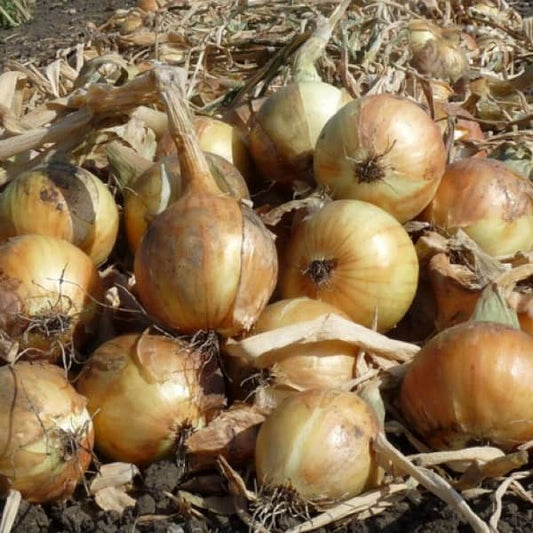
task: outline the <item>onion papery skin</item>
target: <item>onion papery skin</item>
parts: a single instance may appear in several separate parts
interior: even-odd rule
[[[278,268],[277,253],[273,238],[253,210],[229,197],[203,194],[190,194],[183,197],[158,216],[147,230],[135,255],[134,269],[136,280],[136,288],[142,303],[150,314],[165,325],[187,333],[194,333],[199,330],[215,330],[225,337],[234,336],[249,329],[267,304],[276,285]]]
[[[459,449],[475,443],[489,443],[510,451],[520,444],[533,439],[533,405],[531,393],[531,382],[533,378],[533,338],[523,331],[493,322],[468,322],[450,328],[440,333],[425,345],[408,367],[400,390],[400,402],[403,413],[410,426],[435,449]]]
[[[297,349],[290,347],[277,350],[268,358],[261,361],[260,368],[270,367],[276,382],[300,390],[316,388],[338,388],[355,377],[355,367],[356,357],[359,351],[354,345],[340,341],[320,341],[306,344],[299,344]],[[327,314],[336,314],[348,320],[349,316],[324,302],[305,297],[281,300],[267,306],[259,317],[251,333],[257,334],[305,321],[314,319]]]
[[[0,367],[0,450],[0,478],[12,489],[20,491],[23,498],[28,502],[43,503],[66,499],[70,497],[91,461],[94,433],[91,419],[86,406],[86,399],[75,391],[65,377],[64,369],[45,363],[20,362],[13,366]]]
[[[273,181],[290,186],[295,181],[313,182],[313,153],[317,140],[324,125],[342,106],[352,99],[347,93],[323,82],[301,82],[290,84],[282,88],[267,99],[256,114],[250,134],[250,151],[255,164],[265,180]]]
[[[103,297],[103,285],[97,269],[91,259],[77,247],[67,241],[43,235],[29,234],[11,238],[0,246],[0,330],[12,340],[19,343],[19,351],[24,353],[24,358],[56,360],[73,348],[78,348],[94,330]]]
[[[242,133],[238,128],[223,121],[209,117],[196,117],[193,122],[194,128],[197,135],[199,144],[201,149],[206,152],[215,154],[221,157],[226,161],[235,166],[245,179],[249,182],[253,176],[253,165],[246,141]],[[169,131],[163,135],[158,144],[156,154],[156,158],[160,158],[171,155],[176,154],[176,146]]]
[[[317,142],[314,159],[315,181],[331,189],[334,199],[354,199],[368,202],[378,206],[390,213],[402,223],[412,219],[422,211],[431,200],[445,171],[446,153],[440,130],[427,113],[415,103],[405,98],[387,94],[365,96],[346,105],[330,119],[324,127]]]
[[[52,162],[22,173],[9,183],[0,196],[0,240],[5,241],[8,237],[34,233],[52,236],[69,241],[87,253],[98,266],[107,259],[113,248],[117,239],[119,220],[118,209],[112,195],[103,182],[87,170],[67,163]]]
[[[372,442],[378,432],[378,423],[372,409],[354,393],[330,389],[304,391],[283,401],[267,418],[261,427],[256,442],[255,463],[259,484],[271,487],[286,487],[294,489],[305,499],[317,503],[326,504],[356,496],[366,489],[376,485],[379,474],[372,447]]]
[[[510,255],[520,251],[527,252],[533,248],[533,187],[527,179],[512,170],[502,162],[486,158],[469,158],[450,164],[433,199],[420,217],[450,232],[460,229],[466,233],[486,252],[494,256]]]
[[[158,335],[139,334],[128,334],[110,340],[100,346],[83,367],[76,385],[79,392],[88,398],[88,408],[93,416],[97,448],[112,460],[129,462],[142,466],[175,452],[181,431],[190,427],[196,428],[204,425],[222,408],[224,401],[222,379],[214,361],[184,342]]]
[[[407,311],[415,296],[418,280],[418,259],[413,245],[407,233],[398,221],[381,209],[371,204],[355,200],[338,200],[325,205],[321,210],[308,216],[296,226],[287,245],[280,276],[280,291],[283,299],[305,296],[326,302],[345,313],[355,322],[368,327],[372,326],[376,312],[378,331],[387,331],[400,321]]]
[[[124,213],[125,229],[130,249],[134,254],[146,230],[153,220],[171,204],[178,200],[183,194],[182,180],[180,172],[179,159],[175,156],[170,156],[160,160],[136,178],[125,194]],[[221,192],[237,199],[249,199],[250,195],[245,180],[236,168],[219,155],[206,153],[206,157],[213,176]]]

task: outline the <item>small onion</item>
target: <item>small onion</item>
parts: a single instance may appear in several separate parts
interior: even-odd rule
[[[176,156],[170,156],[159,161],[137,177],[127,189],[125,194],[124,213],[125,228],[131,252],[135,253],[146,230],[158,214],[162,212],[171,204],[180,198],[183,193],[182,181],[180,172],[179,161]],[[249,199],[249,193],[246,183],[238,170],[223,158],[214,154],[207,153],[206,157],[213,176],[221,191],[237,199]]]
[[[387,94],[365,96],[346,105],[329,120],[322,131],[316,145],[314,160],[314,169],[317,182],[331,188],[335,199],[355,199],[372,203],[387,211],[403,223],[418,215],[430,203],[445,170],[446,152],[440,130],[427,113],[415,103],[405,98]]]
[[[371,408],[354,393],[324,389],[305,391],[287,399],[271,413],[261,427],[256,442],[255,464],[259,483],[271,487],[286,487],[296,490],[304,499],[323,504],[354,497],[366,489],[373,487],[378,483],[379,471],[372,446],[372,442],[378,431],[378,422]]]
[[[77,383],[77,390],[88,398],[88,409],[93,415],[97,447],[110,459],[144,465],[148,464],[175,451],[181,431],[189,427],[201,427],[223,406],[223,388],[221,375],[217,373],[214,361],[184,342],[157,335],[139,334],[127,334],[108,341],[99,347],[83,367]]]
[[[91,461],[94,436],[92,422],[86,406],[86,399],[77,393],[67,380],[61,368],[45,363],[20,362],[13,366],[0,367],[0,472],[3,482],[7,481],[11,488],[20,491],[23,498],[29,502],[42,503],[66,499],[70,497]]]
[[[501,162],[486,158],[468,158],[449,165],[434,198],[422,215],[423,219],[451,232],[461,229],[466,233],[486,252],[495,256],[510,255],[519,251],[528,252],[533,248],[533,189],[530,182]]]
[[[112,195],[105,185],[95,176],[83,168],[64,163],[52,162],[20,174],[8,184],[5,190],[0,196],[0,240],[5,240],[10,237],[23,234],[36,233],[64,239],[76,245],[90,256],[97,265],[103,263],[112,251],[117,237],[119,219],[118,210]]]
[[[295,180],[313,182],[313,151],[320,133],[327,120],[352,98],[344,91],[322,82],[300,82],[287,85],[268,98],[263,104],[255,116],[250,135],[250,149],[254,162],[265,179],[291,185]]]
[[[415,249],[407,233],[397,220],[381,209],[371,204],[354,200],[338,200],[325,205],[321,210],[311,214],[296,226],[287,245],[280,276],[280,288],[283,299],[306,296],[327,302],[348,315],[353,321],[368,327],[372,325],[376,315],[378,329],[383,332],[393,327],[406,313],[415,295],[418,281],[418,261]]]
[[[64,240],[42,235],[29,234],[11,238],[0,246],[0,330],[17,344],[27,358],[44,358],[55,360],[71,348],[76,347],[92,330],[103,296],[103,287],[98,271],[89,257],[78,248]]]
[[[407,421],[435,449],[459,449],[475,443],[490,443],[505,450],[511,450],[520,444],[533,439],[533,403],[531,399],[531,384],[533,377],[533,338],[521,330],[493,322],[468,322],[444,330],[425,345],[407,369],[400,392],[400,404]]]

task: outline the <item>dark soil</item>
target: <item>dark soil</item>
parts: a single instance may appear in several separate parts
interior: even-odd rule
[[[137,501],[136,506],[121,514],[101,511],[81,485],[74,498],[63,504],[40,506],[22,502],[14,529],[18,533],[39,533],[43,532],[64,533],[96,532],[101,533],[135,532],[196,533],[211,531],[229,532],[248,531],[238,520],[225,517],[213,517],[210,523],[185,516],[168,494],[176,491],[180,478],[178,466],[172,461],[164,460],[150,466],[142,472],[142,477],[131,494]],[[65,56],[77,43],[98,37],[98,28],[117,8],[126,9],[136,4],[135,0],[37,0],[33,23],[10,30],[0,29],[0,72],[8,59],[43,67],[57,57]],[[367,520],[329,527],[328,531],[363,533],[377,532],[390,533],[400,532],[419,533],[425,532],[440,533],[466,532],[471,530],[446,504],[424,491],[414,491],[410,496],[389,510]],[[520,499],[506,495],[499,529],[502,533],[533,532],[533,508]],[[470,503],[483,519],[488,520],[493,511],[490,494]],[[525,489],[533,492],[533,480],[526,480]],[[524,14],[531,9],[528,1],[521,7]]]

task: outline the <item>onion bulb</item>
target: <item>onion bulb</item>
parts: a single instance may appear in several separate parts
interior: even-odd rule
[[[379,470],[371,444],[378,431],[378,422],[371,408],[354,393],[328,389],[305,391],[287,399],[271,413],[261,427],[256,442],[255,462],[259,484],[271,487],[284,487],[296,490],[299,495],[311,502],[325,504],[353,497],[378,484]]]
[[[0,330],[14,342],[18,343],[20,352],[27,358],[45,358],[53,361],[75,347],[94,330],[94,322],[98,315],[99,305],[103,298],[103,287],[98,271],[89,257],[78,248],[66,241],[43,235],[30,234],[11,238],[0,246]]]
[[[252,176],[252,163],[248,148],[244,137],[239,129],[221,120],[209,117],[202,117],[194,118],[193,124],[199,143],[201,149],[205,152],[216,154],[235,166],[239,171],[247,180],[251,180]],[[158,143],[156,154],[157,158],[175,154],[176,152],[176,147],[171,134],[168,130],[162,137]]]
[[[292,83],[282,88],[267,99],[256,114],[250,134],[250,149],[254,162],[265,179],[289,185],[296,181],[313,182],[313,152],[320,133],[327,120],[352,98],[344,91],[322,82],[308,82]]]
[[[271,297],[276,284],[278,267],[276,249],[272,235],[250,207],[224,194],[216,184],[193,130],[185,98],[171,68],[157,70],[158,83],[169,114],[169,126],[177,144],[181,171],[185,187],[183,196],[155,218],[146,232],[135,255],[134,269],[138,292],[141,302],[152,316],[167,326],[189,334],[200,330],[216,330],[222,335],[233,336],[251,327]]]
[[[370,328],[376,316],[378,330],[385,331],[393,327],[406,313],[415,295],[418,281],[418,261],[415,249],[407,233],[398,221],[380,208],[368,203],[355,200],[339,200],[326,204],[323,208],[303,219],[294,229],[287,245],[280,276],[280,290],[283,298],[306,296],[329,303],[349,316],[355,322]]]
[[[531,382],[533,378],[533,338],[521,330],[493,322],[466,322],[445,330],[428,342],[415,357],[407,370],[400,390],[400,404],[405,417],[413,429],[417,432],[435,449],[459,449],[475,443],[490,443],[505,450],[511,450],[520,444],[533,439],[533,403],[531,399]]]
[[[91,461],[94,436],[92,422],[86,406],[86,399],[75,391],[60,368],[46,363],[20,362],[13,366],[0,367],[0,476],[12,489],[20,491],[23,498],[29,502],[42,503],[66,499],[70,497]]]
[[[415,103],[399,96],[382,94],[365,96],[346,105],[327,122],[317,142],[314,161],[314,169],[317,182],[332,189],[335,199],[356,199],[374,204],[389,212],[402,223],[417,216],[430,202],[439,184],[445,169],[446,153],[440,130],[427,113]]]
[[[87,253],[96,264],[102,264],[112,251],[117,237],[119,217],[118,210],[112,195],[105,185],[96,176],[84,169],[67,163],[51,162],[20,174],[9,183],[0,197],[0,241],[13,236],[32,233],[47,235],[69,241]]]
[[[222,377],[216,370],[214,361],[184,342],[159,335],[139,334],[128,334],[109,340],[97,349],[83,367],[77,383],[77,390],[88,399],[88,408],[93,416],[97,448],[110,459],[144,465],[175,452],[182,430],[203,426],[223,406],[223,392]]]
[[[137,177],[125,192],[124,213],[125,228],[131,252],[135,253],[143,235],[156,216],[162,212],[182,195],[183,189],[178,156],[171,156],[157,162]],[[249,199],[249,193],[246,183],[238,170],[223,158],[214,154],[207,153],[206,157],[213,176],[221,191],[237,199]]]
[[[519,251],[528,252],[533,248],[533,189],[530,182],[501,162],[486,158],[468,158],[449,165],[434,198],[422,215],[423,219],[451,232],[461,229],[487,253],[495,256],[510,255]]]

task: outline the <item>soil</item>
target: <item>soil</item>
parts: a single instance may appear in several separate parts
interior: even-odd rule
[[[229,532],[249,531],[238,519],[213,515],[211,523],[184,516],[183,511],[168,495],[176,491],[180,481],[180,472],[176,463],[170,460],[162,460],[146,468],[131,494],[136,500],[136,505],[121,514],[102,511],[81,485],[73,498],[64,503],[44,506],[22,502],[13,531],[17,533],[86,533],[93,532],[106,533],[133,532],[197,533],[210,531]],[[135,0],[37,0],[33,23],[10,30],[0,29],[0,72],[7,59],[42,67],[60,55],[64,55],[78,43],[92,38],[98,33],[98,29],[116,8],[126,9],[136,4]],[[327,531],[359,533],[382,532],[387,533],[404,532],[417,533],[428,532],[439,533],[468,532],[470,528],[452,509],[435,497],[424,491],[414,491],[410,496],[385,512],[364,521],[352,521],[343,525],[328,526]],[[533,532],[533,507],[508,493],[505,497],[499,528],[500,533]],[[469,503],[483,519],[488,520],[493,512],[492,496],[488,494]],[[530,494],[533,489],[533,479],[526,479],[523,485]],[[524,14],[531,9],[526,1],[522,10]]]

